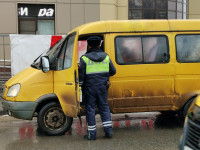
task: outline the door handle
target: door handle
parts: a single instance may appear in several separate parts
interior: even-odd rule
[[[66,82],[66,85],[72,85],[74,84],[70,82]]]

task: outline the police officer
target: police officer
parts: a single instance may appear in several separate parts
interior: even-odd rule
[[[88,49],[87,53],[80,58],[79,75],[79,79],[81,83],[82,81],[82,90],[86,107],[86,111],[87,131],[87,135],[84,137],[90,140],[95,140],[96,138],[96,129],[95,114],[96,106],[97,106],[102,120],[105,134],[105,137],[110,138],[112,137],[112,124],[110,110],[108,105],[107,98],[108,91],[107,84],[109,80],[109,76],[113,76],[116,72],[116,70],[112,62],[107,54],[100,49],[101,39],[101,38],[96,36],[92,36],[87,39]]]

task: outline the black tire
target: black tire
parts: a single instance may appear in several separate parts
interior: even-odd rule
[[[187,102],[183,107],[183,108],[179,110],[179,117],[182,123],[183,122],[184,122],[186,116],[189,108],[194,99],[193,97],[192,99],[191,99],[188,101]]]
[[[38,118],[38,126],[45,134],[53,136],[62,135],[66,133],[71,127],[73,120],[73,118],[65,116],[64,112],[63,112],[61,107],[58,103],[54,102],[51,102],[47,104],[40,110],[37,120]]]

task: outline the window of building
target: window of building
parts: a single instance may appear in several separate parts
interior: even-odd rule
[[[180,62],[200,62],[200,35],[177,35],[176,38],[176,45],[177,61]]]
[[[129,0],[129,19],[184,19],[188,18],[188,0]]]
[[[19,34],[30,34],[47,35],[54,35],[55,23],[55,5],[51,4],[18,4],[18,16],[19,30]]]
[[[116,62],[119,64],[126,64],[145,63],[165,63],[169,61],[169,54],[168,45],[168,41],[166,36],[142,36],[140,37],[125,36],[121,37],[117,37],[115,41],[116,49]]]

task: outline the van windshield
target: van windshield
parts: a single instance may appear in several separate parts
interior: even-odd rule
[[[67,38],[63,38],[59,41],[52,47],[47,50],[44,51],[39,57],[34,60],[34,61],[31,65],[31,67],[38,69],[40,69],[40,58],[43,56],[48,56],[49,58],[50,65],[52,64],[54,59],[57,57],[60,50],[62,46],[62,44],[65,40]]]

